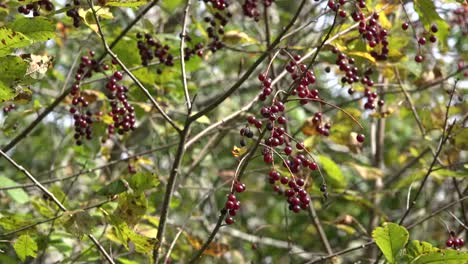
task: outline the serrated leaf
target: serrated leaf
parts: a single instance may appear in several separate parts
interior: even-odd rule
[[[85,9],[80,8],[78,11],[78,15],[82,18],[86,25],[96,32],[97,33],[99,32],[98,27],[96,21],[95,21],[93,12],[91,8],[85,10]],[[113,19],[113,15],[110,11],[109,8],[100,8],[95,10],[96,14],[96,16],[100,19]]]
[[[147,4],[150,1],[146,0],[109,0],[107,1],[106,2],[106,6],[110,6],[127,7],[136,7]]]
[[[17,254],[21,261],[25,261],[26,257],[30,256],[31,257],[36,257],[37,253],[38,247],[35,241],[28,235],[22,235],[15,241],[13,246],[16,253]]]
[[[148,205],[147,204],[147,200],[144,193],[132,194],[128,194],[119,195],[118,207],[114,210],[114,215],[118,217],[124,221],[130,226],[134,226],[142,217],[145,213],[147,209]]]
[[[406,257],[408,261],[410,261],[419,256],[425,254],[435,251],[440,250],[429,243],[424,241],[414,240],[412,240],[407,244],[406,249],[406,253],[405,257]]]
[[[5,27],[1,27],[3,28],[0,28],[0,56],[2,57],[11,53],[13,48],[19,48],[31,45],[33,42],[28,37],[23,34],[19,32],[17,32]]]
[[[1,58],[0,69],[0,80],[5,83],[5,85],[11,86],[20,81],[25,77],[28,67],[28,63],[24,61],[21,57],[15,56],[6,56]]]
[[[35,17],[18,17],[8,26],[14,31],[20,32],[34,42],[46,41],[54,38],[56,34],[55,31],[55,24],[51,21],[45,17],[41,16]]]
[[[133,190],[136,193],[145,191],[145,190],[153,188],[159,185],[159,181],[155,175],[151,173],[147,172],[138,172],[138,173],[131,175],[129,180],[128,182],[130,186]]]
[[[432,252],[418,256],[411,261],[410,264],[456,264],[467,263],[468,259],[468,252],[462,252],[454,250],[448,249],[450,250],[440,250],[436,252]]]
[[[0,102],[8,101],[14,98],[16,95],[15,91],[9,87],[5,85],[1,80],[0,83]]]
[[[372,232],[372,236],[379,248],[382,252],[386,258],[388,262],[393,263],[397,263],[397,257],[400,252],[404,247],[408,241],[409,235],[408,231],[404,227],[394,223],[384,223],[382,227],[378,227]]]
[[[85,234],[89,234],[92,230],[95,225],[94,220],[87,211],[81,210],[76,210],[78,211],[65,212],[65,221],[63,224],[64,228],[70,233],[80,238]]]
[[[23,189],[19,188],[17,189],[11,189],[6,191],[7,194],[16,202],[20,204],[23,204],[29,202],[29,196]],[[0,187],[4,187],[17,186],[18,184],[14,181],[4,176],[0,176]]]
[[[319,166],[321,166],[322,170],[326,173],[327,177],[326,179],[330,182],[332,186],[340,187],[344,187],[348,184],[340,168],[333,160],[328,157],[323,155],[319,155],[318,158]]]

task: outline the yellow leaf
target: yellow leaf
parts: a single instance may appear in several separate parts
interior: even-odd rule
[[[252,44],[257,43],[257,40],[249,36],[244,32],[235,30],[231,30],[226,32],[225,33],[222,40],[224,42],[231,45],[240,44]]]
[[[359,165],[355,163],[350,163],[350,166],[355,170],[356,170],[361,177],[366,180],[375,180],[375,179],[383,177],[384,175],[383,171],[377,168],[364,166]]]
[[[373,112],[370,116],[377,118],[385,118],[389,116],[394,112],[395,112],[395,109],[391,108],[389,108],[385,111],[381,112]]]
[[[233,148],[231,152],[234,157],[238,157],[241,156],[247,152],[247,147],[240,147],[240,148],[236,146],[233,146]]]
[[[229,251],[229,247],[227,244],[221,243],[211,243],[207,249],[203,252],[203,254],[212,256],[217,257],[219,257],[223,255],[227,252]],[[201,249],[202,245],[202,241],[199,239],[190,235],[186,232],[184,232],[184,234],[187,239],[192,246],[193,247],[197,250]]]
[[[353,55],[361,57],[366,59],[374,63],[376,62],[375,58],[370,55],[369,53],[365,52],[351,52],[347,54],[349,55]]]

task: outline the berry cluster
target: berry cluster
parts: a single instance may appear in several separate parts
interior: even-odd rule
[[[436,24],[432,24],[430,28],[430,32],[424,30],[421,35],[417,38],[418,48],[418,53],[414,58],[417,63],[420,63],[424,61],[424,57],[422,54],[421,47],[426,45],[427,41],[426,37],[428,37],[428,38],[431,43],[435,43],[437,40],[436,36],[433,34],[438,32],[438,28]],[[410,26],[409,22],[404,22],[401,27],[405,32]]]
[[[258,9],[258,5],[257,0],[246,0],[242,6],[243,11],[244,15],[254,19],[255,21],[259,21],[260,15],[260,13]],[[263,4],[264,8],[267,8],[272,5],[273,1],[274,0],[263,0]]]
[[[235,222],[233,217],[237,214],[237,212],[240,208],[240,201],[238,201],[235,195],[235,192],[240,193],[244,191],[245,191],[245,184],[236,181],[233,187],[233,192],[230,193],[226,202],[223,210],[226,210],[227,216],[225,219],[225,224],[229,225],[233,224]]]
[[[130,105],[127,98],[127,94],[129,90],[126,86],[120,85],[117,83],[123,79],[123,74],[119,71],[115,71],[112,76],[108,81],[106,85],[108,99],[110,100],[111,110],[109,113],[113,120],[113,124],[108,125],[107,133],[110,135],[114,134],[116,129],[118,134],[122,135],[127,132],[131,130],[135,129],[136,120],[135,118],[134,107]]]
[[[40,16],[40,10],[45,10],[48,12],[50,12],[54,10],[54,5],[51,1],[47,0],[39,0],[41,1],[31,3],[24,5],[19,6],[17,10],[20,13],[27,15],[32,11],[33,17]]]
[[[153,38],[151,34],[148,33],[144,34],[144,39],[142,34],[137,32],[136,36],[138,40],[137,45],[142,62],[142,65],[148,66],[149,62],[155,58],[158,58],[160,63],[169,66],[174,66],[174,59],[173,55],[169,53],[170,47],[169,45],[163,45],[158,41]],[[162,69],[158,68],[156,73],[161,74],[162,73]]]
[[[333,0],[329,0],[327,4],[328,7],[332,10],[339,13],[337,14],[344,19],[347,15],[346,11],[341,8],[346,4],[347,0],[339,0],[337,1]],[[357,2],[357,6],[360,8],[365,8],[366,6],[365,0],[359,0],[355,2]]]
[[[269,181],[273,186],[273,190],[279,194],[284,194],[286,198],[289,205],[289,210],[290,210],[296,213],[300,212],[301,209],[305,210],[309,208],[310,199],[307,193],[304,188],[305,184],[304,179],[300,178],[295,178],[290,179],[286,176],[281,176],[279,172],[275,170],[271,170],[269,174]],[[291,172],[297,172],[300,166],[306,167],[312,170],[317,170],[317,164],[308,160],[301,154],[291,160],[286,160],[286,166],[289,166],[291,168]],[[280,186],[278,182],[285,186],[286,190],[282,191]]]
[[[3,112],[6,114],[7,114],[13,110],[16,109],[16,105],[15,104],[12,104],[8,105],[3,108]]]
[[[359,71],[358,67],[354,65],[356,59],[347,57],[344,53],[340,52],[335,46],[331,51],[337,55],[336,65],[338,65],[340,70],[346,75],[342,77],[341,81],[343,84],[347,83],[352,84],[360,81],[365,87],[364,94],[367,100],[363,107],[366,109],[372,110],[376,108],[376,102],[378,95],[375,91],[371,91],[371,87],[373,87],[374,83],[370,76],[374,73],[371,68],[367,69],[361,77],[359,75]],[[348,94],[352,95],[355,93],[355,89],[351,87],[348,90]],[[384,100],[378,100],[377,104],[380,106],[384,105]]]
[[[81,61],[78,69],[75,75],[75,82],[72,86],[70,93],[73,96],[72,101],[72,105],[68,111],[73,115],[75,130],[74,138],[76,145],[82,145],[83,138],[90,140],[92,139],[92,128],[91,126],[94,122],[92,118],[93,114],[88,108],[89,107],[89,103],[80,91],[80,81],[84,79],[92,76],[92,71],[100,71],[98,64],[96,60],[91,58],[95,56],[95,52],[90,50],[89,55],[91,57],[85,56],[81,56]]]
[[[446,242],[446,246],[457,250],[464,246],[464,242],[463,238],[457,238],[455,234],[455,232],[451,231],[450,233],[450,237]]]
[[[452,12],[454,16],[450,18],[450,23],[454,26],[458,26],[462,32],[463,36],[468,34],[468,5],[464,5],[459,7]]]
[[[66,4],[66,7],[69,8],[66,13],[67,16],[71,18],[72,18],[74,27],[78,28],[81,24],[81,19],[78,13],[78,9],[81,3],[80,4],[80,0],[73,0],[73,4],[74,6],[72,8],[71,4]]]
[[[211,3],[214,8],[220,11],[222,11],[226,9],[229,5],[229,1],[225,0],[202,0],[206,3]]]
[[[207,46],[213,53],[220,49],[224,47],[224,43],[221,41],[220,36],[224,34],[224,27],[228,24],[228,19],[233,15],[229,12],[225,12],[225,14],[224,15],[218,12],[216,12],[212,18],[208,16],[204,18],[204,21],[210,25],[206,30],[208,34],[208,37],[211,39]]]
[[[357,11],[352,13],[353,21],[359,22],[359,31],[363,39],[365,39],[370,47],[374,49],[370,52],[371,56],[378,60],[384,61],[388,59],[389,48],[388,47],[389,43],[387,39],[388,34],[387,30],[383,29],[379,22],[379,13],[373,13],[371,18],[366,21],[366,19],[361,11]]]

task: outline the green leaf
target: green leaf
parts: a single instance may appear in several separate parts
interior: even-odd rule
[[[25,77],[28,67],[28,63],[18,56],[6,56],[1,59],[0,70],[0,80],[5,84],[11,86],[18,82]]]
[[[140,262],[135,261],[122,258],[118,258],[117,260],[122,264],[140,264]]]
[[[136,194],[128,194],[128,193],[119,196],[118,206],[114,212],[114,215],[118,216],[121,219],[125,221],[128,225],[132,226],[139,222],[141,218],[145,213],[147,209],[147,200],[144,193]]]
[[[163,0],[161,6],[162,4],[163,9],[170,13],[171,13],[180,5],[182,1],[180,0]]]
[[[151,173],[145,172],[138,172],[140,173],[132,174],[128,182],[131,188],[133,189],[135,193],[141,192],[159,185],[159,181],[155,175]]]
[[[372,232],[372,236],[376,242],[376,243],[386,258],[388,262],[393,263],[397,263],[396,259],[401,249],[405,246],[408,241],[409,235],[408,231],[403,227],[397,224],[393,223],[384,223],[382,227],[378,227]]]
[[[323,155],[319,155],[318,158],[319,165],[326,173],[328,177],[327,180],[328,182],[329,180],[332,186],[341,187],[345,187],[347,184],[346,180],[340,168],[333,160],[328,157]]]
[[[407,244],[406,249],[406,253],[405,257],[406,257],[409,262],[420,255],[425,254],[432,252],[440,250],[429,243],[424,241],[414,240],[412,240]]]
[[[98,190],[97,194],[105,196],[110,196],[124,192],[125,192],[129,189],[129,185],[127,181],[123,179],[118,179],[103,187],[99,190]]]
[[[111,237],[115,234],[115,238],[117,238],[120,243],[128,250],[128,242],[131,241],[135,246],[135,251],[151,256],[152,254],[152,250],[157,241],[156,239],[147,237],[139,234],[134,231],[123,221],[118,217],[114,216],[110,216],[110,222],[113,227],[113,233],[107,236],[112,240],[116,240]]]
[[[20,204],[23,204],[29,202],[29,196],[23,189],[19,188],[17,189],[11,189],[6,191],[7,194],[16,202]],[[0,187],[4,187],[17,186],[18,184],[14,181],[4,176],[0,176]]]
[[[455,264],[466,263],[468,260],[468,252],[462,252],[454,250],[448,249],[450,250],[440,250],[436,252],[432,252],[418,256],[409,263],[411,264]]]
[[[111,6],[128,7],[136,7],[147,4],[150,1],[146,0],[110,0],[106,2],[106,6]]]
[[[6,213],[2,213],[3,215],[0,219],[0,226],[1,226],[3,230],[2,229],[3,232],[16,230],[20,228],[28,225],[34,222],[34,220],[30,215],[17,213],[13,214]]]
[[[8,26],[14,31],[20,32],[33,41],[46,41],[54,38],[56,34],[55,31],[55,27],[54,23],[45,17],[41,16],[37,16],[39,17],[34,17],[30,18],[26,17],[18,17]]]
[[[85,234],[89,234],[92,230],[95,225],[94,220],[89,214],[87,211],[81,210],[76,210],[78,211],[66,212],[65,215],[65,221],[63,225],[66,230],[70,233],[80,238],[81,237]]]
[[[4,27],[0,28],[0,56],[2,57],[11,53],[13,48],[18,48],[28,46],[32,44],[33,42],[27,37],[23,34],[19,32],[13,31],[12,30],[8,28]]]
[[[14,243],[13,247],[20,260],[24,262],[27,256],[36,257],[37,253],[38,247],[35,241],[28,235],[21,235]]]
[[[14,89],[12,89],[4,84],[4,83],[0,81],[0,102],[7,101],[8,101],[12,99],[16,96],[16,93]]]

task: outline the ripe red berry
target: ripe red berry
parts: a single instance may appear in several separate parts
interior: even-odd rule
[[[448,239],[446,242],[446,246],[448,247],[452,247],[454,245],[454,241],[452,239]]]
[[[245,184],[241,183],[237,183],[236,182],[235,187],[236,192],[240,193],[244,191],[245,191]]]
[[[415,60],[417,63],[421,63],[424,59],[425,58],[421,55],[417,55],[416,57],[415,55]]]
[[[426,38],[424,37],[420,37],[418,40],[418,42],[419,44],[424,45],[426,44]]]
[[[316,170],[318,167],[316,163],[315,162],[311,162],[309,165],[309,169],[312,170]]]
[[[227,218],[226,216],[225,223],[228,225],[230,225],[234,223],[234,221],[233,217],[229,216]]]
[[[431,31],[434,33],[438,32],[438,28],[436,24],[432,24],[431,27]]]
[[[365,140],[365,135],[361,134],[359,134],[356,136],[356,140],[361,143],[363,143]]]
[[[402,28],[403,30],[407,30],[409,26],[409,23],[405,22],[402,24]]]

